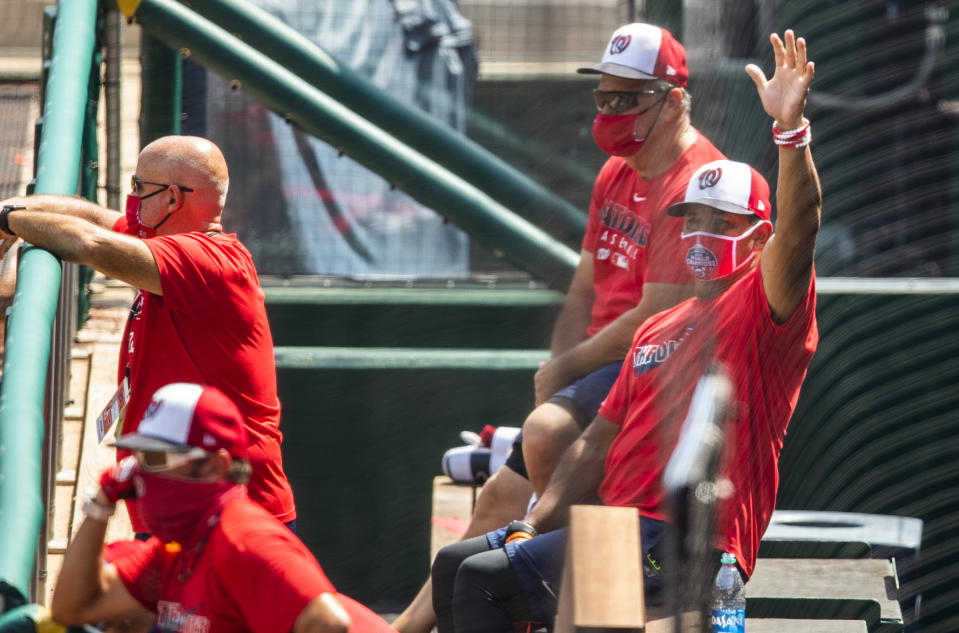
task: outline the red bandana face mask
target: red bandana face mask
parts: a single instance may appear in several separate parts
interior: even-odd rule
[[[748,264],[755,257],[757,250],[752,250],[742,261],[737,261],[737,252],[739,243],[750,235],[760,226],[768,223],[764,221],[758,223],[738,236],[726,236],[700,231],[681,234],[681,239],[684,244],[689,244],[685,259],[687,267],[697,280],[709,280],[718,279],[736,273]]]
[[[138,469],[134,478],[141,515],[149,530],[164,543],[178,542],[184,551],[194,546],[207,534],[213,517],[219,515],[226,503],[245,490],[242,486],[229,481],[210,482],[166,477]]]
[[[635,130],[639,114],[610,114],[598,113],[594,121],[592,131],[594,141],[601,150],[608,154],[615,156],[629,156],[639,151],[645,142],[646,137],[636,138]]]

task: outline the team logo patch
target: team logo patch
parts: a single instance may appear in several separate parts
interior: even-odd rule
[[[722,176],[722,168],[717,167],[703,172],[699,177],[699,186],[701,190],[715,186],[720,180]]]
[[[631,35],[619,35],[613,39],[610,45],[610,54],[613,55],[621,53],[626,50],[631,42]]]
[[[711,251],[700,245],[696,245],[689,249],[686,256],[686,262],[687,266],[697,279],[704,279],[708,278],[713,269],[717,266],[718,260]]]
[[[157,412],[161,406],[161,402],[153,398],[148,405],[142,417],[142,420],[146,420],[153,417]]]

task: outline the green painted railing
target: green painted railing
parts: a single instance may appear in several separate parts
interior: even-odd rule
[[[26,245],[21,248],[15,295],[6,333],[3,378],[0,384],[0,553],[0,611],[24,602],[31,593],[32,576],[44,505],[41,491],[45,388],[51,351],[51,338],[61,280],[61,262],[47,251]],[[44,93],[44,122],[37,156],[36,193],[74,194],[77,190],[91,64],[94,56],[98,0],[71,0],[61,3],[54,36],[52,60]]]
[[[147,32],[173,50],[186,51],[201,65],[229,79],[238,81],[246,93],[303,130],[341,150],[420,202],[447,217],[490,251],[558,288],[566,288],[578,261],[578,254],[459,176],[384,131],[293,72],[211,22],[172,0],[143,0],[139,2],[119,2],[120,8],[136,19]]]

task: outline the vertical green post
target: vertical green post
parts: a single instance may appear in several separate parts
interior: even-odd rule
[[[182,58],[179,52],[170,49],[159,40],[144,31],[141,40],[141,102],[140,139],[141,147],[162,136],[181,134],[183,80],[182,73]]]
[[[0,385],[0,490],[0,595],[5,609],[23,602],[29,596],[43,515],[42,480],[42,463],[45,389],[48,363],[51,356],[51,338],[61,279],[61,262],[47,251],[26,245],[21,250],[15,296],[6,333],[3,379]],[[71,0],[59,4],[53,39],[53,53],[43,103],[43,137],[38,145],[35,192],[39,193],[76,194],[89,76],[95,43],[97,0]]]
[[[98,202],[99,160],[98,127],[98,97],[100,93],[100,68],[102,64],[102,54],[98,45],[90,75],[87,105],[83,136],[83,153],[80,188],[82,197],[95,202]],[[93,269],[87,266],[80,266],[78,272],[76,329],[81,328],[88,318],[90,302],[87,287],[93,276]],[[98,22],[98,41],[102,41],[105,23],[102,17]]]

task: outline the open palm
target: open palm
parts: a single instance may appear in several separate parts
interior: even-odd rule
[[[762,70],[754,64],[747,65],[745,70],[755,84],[765,111],[776,120],[778,127],[785,130],[795,129],[802,125],[802,116],[809,87],[814,75],[814,63],[807,60],[806,42],[803,38],[796,38],[792,30],[786,30],[783,41],[777,34],[772,34],[770,38],[775,58],[775,69],[772,79],[768,80]]]

